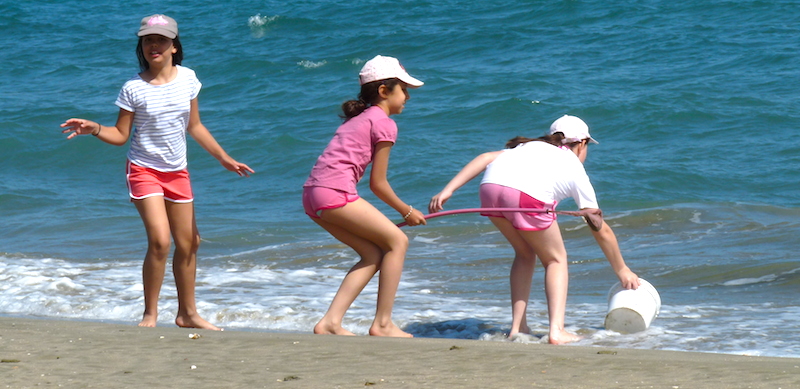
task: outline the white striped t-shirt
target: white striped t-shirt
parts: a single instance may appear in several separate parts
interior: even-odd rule
[[[177,66],[177,76],[173,81],[162,85],[153,85],[146,82],[137,74],[123,85],[115,104],[120,108],[134,113],[134,126],[127,158],[134,164],[165,172],[182,170],[187,167],[186,130],[189,122],[191,101],[197,97],[202,86],[197,78],[194,71],[185,67]]]

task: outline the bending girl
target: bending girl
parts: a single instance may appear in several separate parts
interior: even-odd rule
[[[565,115],[552,124],[548,135],[535,139],[517,137],[507,143],[506,150],[484,153],[470,162],[430,201],[429,212],[439,212],[456,190],[485,170],[480,189],[481,208],[533,208],[554,210],[558,202],[566,198],[573,198],[580,209],[595,211],[600,214],[594,190],[583,167],[587,155],[589,143],[598,143],[589,134],[588,126],[579,118]],[[566,331],[564,325],[568,283],[567,253],[554,213],[497,212],[485,214],[506,238],[514,250],[515,256],[510,273],[512,309],[512,324],[509,336],[530,331],[525,318],[536,258],[539,258],[545,270],[545,288],[549,318],[549,343],[561,344],[579,340],[579,336]],[[601,221],[592,233],[624,288],[635,289],[639,286],[638,277],[626,265],[611,227]]]

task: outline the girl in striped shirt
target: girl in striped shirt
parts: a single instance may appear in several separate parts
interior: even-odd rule
[[[196,308],[195,293],[196,255],[200,241],[193,206],[193,197],[186,160],[186,136],[187,132],[228,170],[245,177],[254,172],[250,167],[231,158],[217,142],[200,120],[197,97],[202,86],[193,70],[180,66],[183,56],[176,20],[164,15],[152,15],[142,19],[136,52],[142,72],[124,83],[116,102],[120,110],[115,126],[103,126],[90,120],[71,118],[61,125],[70,139],[78,135],[90,134],[107,143],[119,146],[131,141],[126,168],[129,194],[143,221],[147,233],[148,247],[143,266],[143,278],[145,309],[139,326],[156,327],[158,312],[158,299],[163,280],[172,237],[174,241],[173,269],[178,295],[179,306],[175,321],[178,326],[220,330],[199,315]]]

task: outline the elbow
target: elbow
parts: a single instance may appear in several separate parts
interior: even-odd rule
[[[372,180],[371,178],[370,183],[370,190],[374,193],[379,195],[386,192],[386,188],[390,187],[389,186],[387,181],[379,180]]]
[[[378,183],[370,181],[370,190],[374,193],[378,193],[381,191],[382,187],[382,185]]]
[[[476,159],[478,159],[485,165],[487,165],[492,162],[495,158],[495,153],[493,152],[489,152],[482,154]]]

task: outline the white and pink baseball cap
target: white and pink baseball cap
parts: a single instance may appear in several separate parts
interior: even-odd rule
[[[590,136],[588,125],[582,120],[575,116],[565,115],[552,123],[550,129],[549,134],[553,134],[559,132],[563,133],[565,137],[562,143],[566,144],[578,142],[588,138],[591,143],[600,144]]]
[[[394,78],[398,79],[405,83],[410,87],[415,88],[422,86],[423,82],[409,75],[404,68],[396,58],[392,57],[378,55],[366,62],[359,73],[360,86],[370,82]]]

